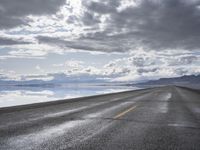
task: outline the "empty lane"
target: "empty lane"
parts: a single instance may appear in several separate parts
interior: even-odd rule
[[[33,149],[114,149],[198,149],[200,146],[199,142],[200,134],[199,118],[200,100],[199,102],[200,95],[198,91],[172,86],[168,86],[166,87],[156,88],[134,91],[111,94],[100,96],[95,96],[86,98],[82,98],[70,101],[57,102],[52,104],[41,104],[21,108],[21,110],[17,108],[0,110],[0,149],[18,149],[22,150]]]

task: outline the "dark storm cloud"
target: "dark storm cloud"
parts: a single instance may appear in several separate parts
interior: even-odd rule
[[[90,2],[86,1],[82,1],[82,3],[85,8],[85,13],[82,17],[80,21],[85,25],[91,27],[91,31],[87,29],[85,30],[87,33],[83,35],[78,39],[70,41],[65,41],[60,38],[42,37],[44,38],[38,37],[39,42],[62,45],[62,46],[77,49],[108,52],[123,52],[136,49],[139,47],[142,47],[146,50],[167,50],[165,49],[174,50],[178,49],[183,50],[198,50],[200,46],[200,0],[186,1],[188,0],[136,0],[138,6],[130,6],[123,9],[119,12],[120,2],[122,1],[114,0],[106,0],[108,1]],[[98,25],[100,27],[101,22],[100,18],[106,14],[108,18],[103,22],[104,28],[95,32],[93,31],[94,27],[98,29]]]
[[[113,43],[116,44],[121,48],[121,44],[125,50],[134,49],[134,47],[139,47],[141,46],[148,49],[162,50],[163,49],[181,49],[194,50],[199,49],[200,45],[200,1],[198,0],[193,1],[181,0],[138,0],[138,6],[134,7],[132,6],[128,7],[121,11],[117,11],[117,7],[120,5],[111,5],[100,2],[93,2],[89,4],[85,5],[88,11],[102,15],[107,14],[111,17],[106,21],[106,26],[105,30],[101,33],[98,32],[93,34],[89,33],[85,38],[103,41],[109,46],[109,42],[118,41]],[[113,52],[116,49],[114,47]],[[117,45],[112,45],[115,47]]]
[[[83,3],[83,6],[84,4],[87,8],[87,9],[93,12],[95,12],[101,14],[109,14],[115,12],[116,12],[116,7],[120,6],[119,5],[119,1],[117,0],[106,0],[108,1],[94,2],[93,1],[89,3],[86,1],[81,2]],[[108,2],[106,3],[101,3],[103,2]]]
[[[28,22],[28,20],[24,18],[26,16],[31,14],[32,15],[45,15],[52,14],[59,10],[60,6],[61,6],[65,4],[65,0],[0,0],[0,29],[6,29],[15,27],[21,25],[26,25]]]
[[[95,48],[91,45],[88,45],[88,42],[92,43],[90,42],[92,41],[85,42],[81,41],[83,42],[75,41],[70,41],[64,40],[60,38],[57,38],[45,36],[37,36],[36,39],[37,39],[39,43],[43,43],[51,45],[55,45],[63,48],[68,48],[66,47],[76,49],[86,50],[90,49],[88,50],[99,50],[97,46],[97,48]]]
[[[139,75],[146,73],[154,72],[158,71],[159,68],[138,68],[137,70],[138,74],[141,74]]]
[[[118,45],[115,41],[110,41],[108,44],[107,41],[91,39],[84,38],[80,38],[72,41],[64,40],[60,38],[56,38],[47,36],[37,36],[36,39],[37,39],[39,43],[44,43],[46,44],[58,46],[64,48],[70,48],[79,50],[96,51],[111,52],[115,51],[116,52],[122,52],[122,51],[124,48],[123,47]]]
[[[95,15],[89,12],[85,12],[83,18],[83,23],[86,25],[92,25],[100,23],[100,22],[98,18],[94,16]]]
[[[26,44],[30,44],[30,42],[23,41],[22,39],[17,40],[13,39],[6,38],[2,37],[0,37],[0,45],[13,45]]]

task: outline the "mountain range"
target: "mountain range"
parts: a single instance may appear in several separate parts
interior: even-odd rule
[[[153,86],[168,85],[172,85],[185,86],[189,87],[198,88],[199,90],[200,86],[200,75],[183,75],[185,76],[170,78],[161,78],[157,80],[151,80],[149,81],[136,84],[136,85],[141,86]]]
[[[79,84],[83,83],[90,84],[90,83],[94,84],[98,83],[99,84],[104,84],[106,85],[107,83],[113,85],[123,85],[123,83],[119,82],[119,83],[114,82],[110,82],[103,77],[87,75],[73,76],[67,76],[66,74],[60,73],[56,73],[58,74],[51,74],[47,75],[52,77],[52,79],[50,80],[35,79],[29,80],[9,80],[1,79],[0,77],[0,86],[25,86],[31,86],[29,87],[36,86],[54,86],[62,84]],[[185,76],[170,78],[161,78],[157,80],[151,80],[144,82],[134,83],[132,82],[124,84],[125,85],[130,86],[150,86],[169,85],[181,85],[186,86],[190,85],[194,86],[200,86],[200,75],[185,75]]]

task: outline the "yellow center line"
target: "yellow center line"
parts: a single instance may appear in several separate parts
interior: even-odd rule
[[[114,117],[114,119],[118,119],[123,116],[127,113],[131,111],[137,107],[138,106],[132,106],[132,107],[120,113]]]

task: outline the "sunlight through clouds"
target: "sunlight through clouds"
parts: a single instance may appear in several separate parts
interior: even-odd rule
[[[1,50],[0,55],[2,74],[6,76],[8,71],[14,71],[18,79],[21,75],[34,74],[29,68],[36,68],[34,73],[49,76],[49,74],[59,74],[85,76],[91,76],[92,79],[99,78],[105,78],[111,81],[138,81],[161,78],[166,76],[170,77],[194,74],[199,74],[200,63],[199,59],[200,55],[198,38],[200,25],[199,18],[198,0],[193,1],[169,0],[133,0],[135,1],[125,0],[121,1],[115,0],[105,0],[107,1],[93,0],[86,1],[80,0],[53,0],[50,2],[47,0],[32,0],[28,2],[24,0],[17,0],[14,2],[4,1],[0,2],[0,20],[0,48]],[[21,63],[24,67],[17,69]],[[42,70],[35,66],[41,66]],[[23,3],[23,7],[19,4]]]

